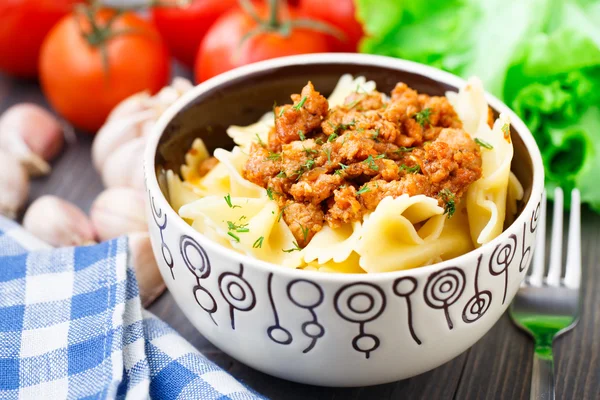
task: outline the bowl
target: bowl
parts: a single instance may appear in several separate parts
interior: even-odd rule
[[[505,112],[510,116],[515,153],[511,167],[525,189],[517,218],[499,237],[479,248],[457,258],[417,269],[373,274],[338,274],[288,269],[236,253],[208,239],[185,222],[170,206],[157,178],[157,167],[178,168],[194,138],[202,137],[210,151],[219,146],[230,150],[234,144],[224,132],[229,125],[246,125],[256,121],[276,103],[283,104],[310,80],[322,94],[329,94],[342,74],[348,73],[376,81],[379,91],[389,92],[399,80],[421,92],[436,95],[462,87],[466,82],[456,76],[416,63],[380,56],[336,53],[286,57],[253,64],[220,75],[193,88],[163,114],[150,137],[145,156],[145,177],[149,204],[148,219],[153,250],[166,285],[188,319],[207,339],[224,352],[255,369],[287,380],[325,386],[361,386],[385,383],[411,377],[441,365],[465,351],[484,335],[502,315],[515,295],[530,263],[538,220],[544,179],[542,160],[534,139],[522,121],[502,102],[488,94],[487,100],[496,113]]]

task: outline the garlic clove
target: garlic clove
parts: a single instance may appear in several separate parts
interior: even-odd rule
[[[38,238],[55,247],[77,246],[95,243],[95,230],[89,218],[85,215],[83,211],[73,204],[67,201],[52,195],[45,195],[35,200],[29,207],[24,216],[23,223],[23,227]]]
[[[10,107],[0,118],[0,147],[16,156],[26,168],[30,175],[35,176],[44,175],[50,172],[51,168],[47,162],[57,156],[64,144],[63,130],[59,122],[51,113],[39,106],[27,102]]]
[[[114,238],[128,233],[137,232],[147,232],[147,227],[145,213],[145,192],[130,188],[122,187],[114,187],[103,191],[96,199],[92,205],[90,213],[92,222],[97,234],[98,238],[102,241]]]
[[[141,190],[145,190],[143,162],[146,139],[144,136],[139,138],[133,139],[117,148],[105,161],[102,170],[102,178],[103,182],[106,187],[112,187],[123,186]]]
[[[0,150],[0,215],[13,219],[17,217],[18,212],[27,200],[30,186],[29,177],[24,167],[16,157],[6,151]]]
[[[128,238],[129,250],[128,259],[136,274],[141,300],[144,307],[148,306],[165,291],[166,287],[159,270],[151,245],[149,233],[145,232],[143,233],[129,233]]]
[[[97,171],[101,171],[106,160],[117,148],[133,139],[142,136],[142,127],[146,121],[153,121],[157,116],[154,110],[151,109],[142,111],[124,118],[119,118],[108,122],[100,128],[96,136],[92,145],[92,160]]]
[[[139,112],[144,111],[148,109],[146,102],[152,97],[148,91],[144,91],[132,95],[125,99],[115,106],[107,117],[106,122],[109,122],[116,119],[119,119],[130,116]]]

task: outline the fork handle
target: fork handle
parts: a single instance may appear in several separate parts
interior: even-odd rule
[[[533,361],[532,378],[530,396],[530,400],[555,400],[555,395],[554,371],[553,364],[553,359],[551,354],[539,354],[535,350]]]

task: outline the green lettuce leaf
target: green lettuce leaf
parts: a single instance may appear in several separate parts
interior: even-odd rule
[[[577,186],[582,191],[582,199],[600,213],[600,185],[594,183],[594,172],[600,170],[600,1],[596,0],[471,0],[426,1],[412,0],[357,0],[357,16],[363,23],[366,35],[361,44],[361,51],[409,59],[435,66],[465,77],[476,75],[482,79],[487,90],[501,98],[516,111],[533,133],[543,155],[548,189],[560,186],[567,190]]]

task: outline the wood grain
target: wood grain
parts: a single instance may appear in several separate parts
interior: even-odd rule
[[[273,399],[461,399],[528,399],[531,372],[532,344],[528,337],[514,327],[506,314],[474,347],[453,360],[431,371],[410,379],[389,384],[362,388],[324,388],[293,383],[265,375],[238,362],[220,351],[201,336],[186,319],[168,291],[149,308],[152,312],[167,322],[211,360],[257,391]],[[600,399],[600,314],[600,295],[597,289],[600,284],[600,273],[596,264],[600,257],[600,216],[583,209],[583,241],[584,295],[581,321],[575,329],[555,343],[557,399]],[[68,199],[87,211],[98,193],[102,190],[102,184],[90,161],[91,137],[78,134],[77,142],[69,145],[53,165],[53,172],[50,176],[33,182],[30,200],[45,194],[53,194]],[[13,80],[0,75],[0,112],[15,103],[28,101],[47,106],[37,84],[33,82]]]

